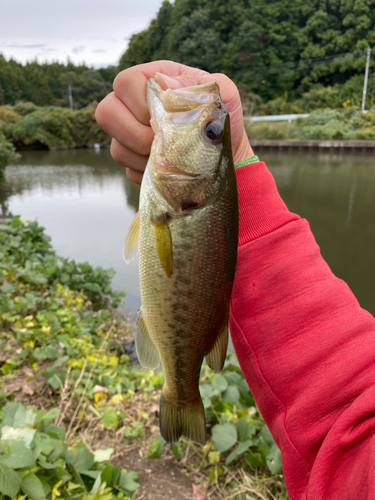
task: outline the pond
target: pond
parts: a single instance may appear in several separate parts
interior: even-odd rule
[[[137,210],[139,199],[139,188],[127,179],[123,168],[111,159],[108,150],[70,150],[66,151],[24,151],[18,163],[7,167],[5,173],[5,181],[0,187],[0,207],[3,215],[18,214],[27,219],[37,219],[51,237],[53,246],[59,254],[79,262],[86,261],[95,266],[112,267],[117,271],[112,283],[115,289],[126,291],[126,307],[133,313],[138,309],[140,302],[137,258],[127,266],[121,257],[125,233]],[[347,282],[363,307],[375,315],[375,159],[373,153],[348,153],[294,152],[257,150],[259,157],[266,162],[275,178],[280,192],[289,209],[306,218],[309,222],[323,254],[335,274]]]

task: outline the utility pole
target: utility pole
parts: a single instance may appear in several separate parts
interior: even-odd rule
[[[367,56],[366,66],[365,75],[364,86],[363,90],[362,107],[362,112],[365,112],[366,97],[368,80],[369,68],[370,59],[371,49],[372,48],[368,47]]]
[[[69,83],[68,88],[69,102],[71,111],[73,111],[73,99],[72,95],[71,86]]]

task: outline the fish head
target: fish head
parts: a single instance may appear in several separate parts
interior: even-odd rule
[[[182,212],[206,205],[215,198],[226,175],[226,170],[232,163],[229,115],[220,97],[219,86],[215,81],[202,85],[164,91],[152,78],[148,83],[148,103],[151,116],[151,125],[155,134],[149,162],[147,167],[153,188],[169,203],[175,212]]]

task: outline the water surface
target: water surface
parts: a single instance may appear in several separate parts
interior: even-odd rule
[[[122,250],[125,233],[137,210],[139,198],[139,188],[127,180],[124,169],[111,159],[108,151],[73,150],[69,151],[32,151],[22,152],[22,158],[15,164],[6,168],[4,184],[0,186],[0,201],[2,214],[19,214],[28,219],[37,219],[51,237],[53,246],[60,255],[106,268],[112,267],[117,271],[112,283],[115,289],[127,291],[126,305],[133,312],[140,306],[137,258],[127,266],[122,259]],[[374,258],[375,236],[375,159],[373,153],[363,153],[275,152],[256,150],[259,157],[266,162],[275,178],[280,192],[289,209],[308,219],[324,257],[336,275],[345,280],[353,290],[362,306],[375,314],[375,262]]]

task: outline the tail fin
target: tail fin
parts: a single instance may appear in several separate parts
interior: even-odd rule
[[[195,405],[190,407],[180,408],[168,401],[162,393],[160,401],[160,433],[167,443],[176,442],[183,436],[197,443],[204,445],[206,442],[206,427],[204,407],[202,401]]]

